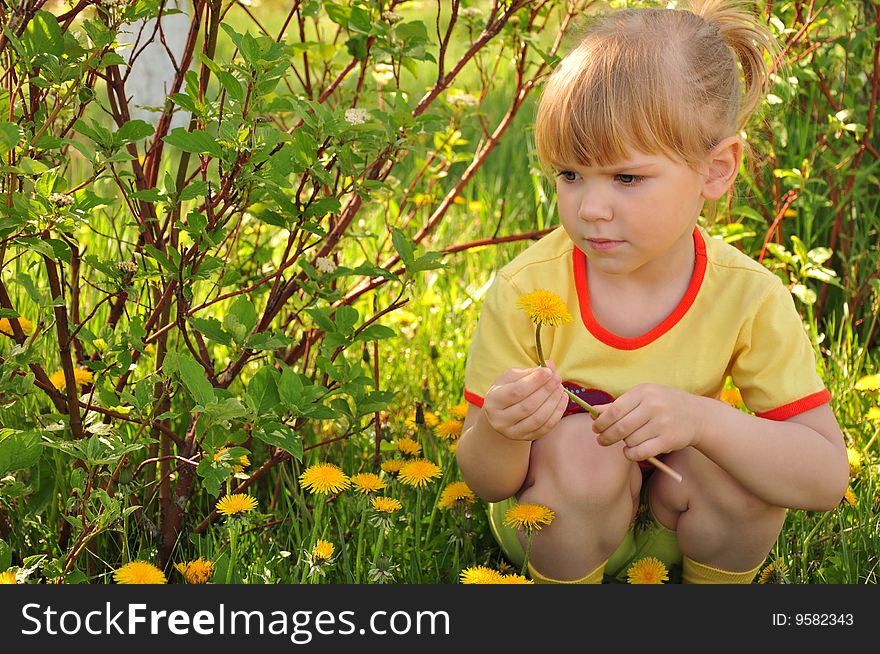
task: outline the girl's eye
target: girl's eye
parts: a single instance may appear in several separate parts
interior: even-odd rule
[[[643,177],[641,176],[629,174],[619,174],[615,176],[623,185],[628,186],[634,185],[638,183],[643,180]]]
[[[577,177],[577,173],[570,171],[563,170],[558,172],[557,176],[561,178],[566,181],[571,182],[575,181]]]

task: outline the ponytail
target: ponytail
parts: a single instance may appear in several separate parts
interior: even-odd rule
[[[741,68],[744,82],[737,119],[737,128],[742,129],[750,117],[760,105],[770,86],[771,67],[779,54],[778,43],[764,22],[747,8],[754,7],[754,3],[737,0],[691,0],[687,3],[689,10],[717,29],[720,36],[733,53]],[[765,52],[770,60],[770,67],[765,57]]]

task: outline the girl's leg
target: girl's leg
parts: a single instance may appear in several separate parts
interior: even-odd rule
[[[751,493],[724,470],[692,447],[665,455],[664,461],[684,476],[681,484],[656,471],[649,481],[648,498],[655,515],[662,524],[677,531],[679,546],[683,556],[705,566],[731,572],[750,571],[761,565],[778,538],[786,516],[786,509],[766,503]]]
[[[517,495],[520,502],[542,504],[552,509],[556,515],[552,524],[534,532],[529,563],[542,575],[557,580],[579,579],[592,572],[604,563],[622,541],[631,523],[638,505],[641,476],[638,466],[622,455],[622,444],[609,447],[599,446],[591,429],[592,417],[587,414],[576,414],[564,418],[555,429],[532,444],[529,469],[524,489]],[[521,533],[520,538],[525,545],[525,538]]]

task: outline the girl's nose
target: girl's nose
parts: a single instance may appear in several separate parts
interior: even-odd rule
[[[589,221],[604,220],[611,220],[613,213],[610,204],[600,191],[585,189],[582,196],[578,212],[578,217],[583,220]]]

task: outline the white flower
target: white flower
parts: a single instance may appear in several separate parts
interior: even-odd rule
[[[389,64],[381,63],[377,63],[372,72],[372,76],[379,86],[383,86],[394,79],[393,67]]]
[[[117,269],[127,273],[134,273],[138,271],[138,266],[135,262],[131,261],[120,261],[116,263]]]
[[[49,197],[50,202],[58,206],[68,206],[74,203],[74,198],[70,195],[59,193],[52,193]]]
[[[382,15],[383,19],[392,24],[396,23],[403,20],[403,16],[397,13],[390,11],[384,11]]]
[[[474,107],[480,104],[479,98],[471,94],[465,93],[458,91],[454,91],[449,93],[448,101],[451,106],[458,109],[465,109]]]
[[[482,10],[473,6],[468,8],[464,8],[460,10],[459,15],[465,18],[476,18],[482,16]]]
[[[350,108],[345,111],[345,120],[352,125],[364,124],[369,118],[369,114],[365,109],[359,108]]]
[[[317,257],[315,261],[315,265],[318,270],[323,273],[331,273],[336,270],[336,266],[334,262],[330,259],[325,257]]]

